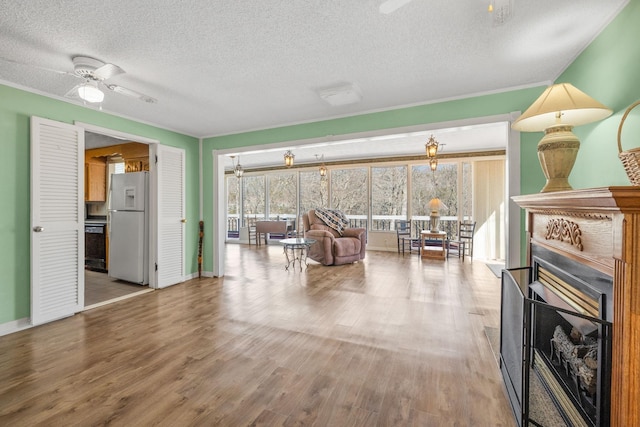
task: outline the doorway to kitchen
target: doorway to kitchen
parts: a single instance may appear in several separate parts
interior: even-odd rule
[[[152,291],[149,285],[149,267],[151,255],[148,230],[132,233],[128,230],[119,228],[122,224],[112,220],[115,215],[112,200],[112,182],[120,182],[124,180],[111,179],[115,174],[121,179],[125,173],[129,179],[136,175],[144,178],[136,193],[131,195],[145,200],[143,221],[135,224],[135,231],[149,229],[149,173],[150,143],[130,135],[115,135],[110,131],[98,129],[88,129],[85,125],[85,180],[84,184],[85,228],[84,303],[85,310],[94,308]],[[144,280],[131,278],[128,274],[131,266],[122,267],[122,258],[118,252],[132,250],[131,254],[125,256],[125,263],[132,264],[136,270],[144,271]],[[132,187],[127,185],[130,179],[117,187],[132,192]],[[141,251],[133,250],[138,244]]]

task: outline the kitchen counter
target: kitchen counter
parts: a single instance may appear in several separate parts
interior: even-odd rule
[[[106,225],[107,223],[106,219],[85,219],[85,225]]]

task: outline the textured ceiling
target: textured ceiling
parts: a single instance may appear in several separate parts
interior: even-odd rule
[[[80,80],[67,73],[73,71],[72,56],[85,55],[118,65],[127,72],[108,80],[158,99],[156,105],[108,92],[102,110],[197,137],[213,136],[324,119],[546,83],[553,81],[613,18],[629,0],[512,0],[513,16],[501,25],[495,25],[487,10],[488,0],[413,0],[389,15],[378,12],[382,0],[239,0],[141,1],[34,0],[4,4],[0,9],[0,76],[2,83],[61,98]],[[347,83],[354,84],[363,95],[359,103],[331,108],[317,94],[317,90]]]

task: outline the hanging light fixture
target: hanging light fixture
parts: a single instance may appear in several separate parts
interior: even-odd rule
[[[432,172],[434,172],[438,169],[437,168],[438,163],[437,158],[433,158],[429,160],[429,165]]]
[[[78,96],[85,101],[91,103],[98,103],[102,102],[104,98],[104,94],[98,87],[96,81],[91,81],[87,81],[78,87]]]
[[[237,178],[241,178],[243,175],[244,171],[239,161],[239,155],[237,165],[234,160],[235,158],[235,156],[231,156],[232,162],[232,163],[234,166],[234,173]]]
[[[322,162],[319,168],[319,173],[321,178],[325,178],[327,174],[327,168],[324,162],[324,155],[321,155],[320,158],[318,154],[315,155],[317,162],[318,160]]]
[[[426,153],[429,160],[429,165],[431,170],[435,173],[438,164],[437,157],[438,150],[441,144],[435,139],[433,135],[431,135],[428,140],[425,146]]]
[[[436,158],[438,150],[439,144],[437,140],[435,139],[433,135],[431,135],[428,140],[426,145],[425,146],[427,157],[430,159]]]
[[[295,156],[294,155],[290,150],[287,150],[284,155],[284,159],[285,165],[286,167],[290,167],[294,164],[294,160]]]

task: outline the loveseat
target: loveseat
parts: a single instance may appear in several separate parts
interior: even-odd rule
[[[365,258],[366,238],[366,228],[344,228],[341,235],[338,231],[328,225],[316,215],[316,211],[312,209],[303,215],[303,221],[304,237],[316,240],[309,250],[308,257],[324,265],[339,265],[356,262]]]

